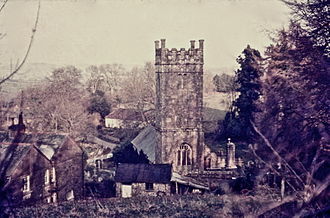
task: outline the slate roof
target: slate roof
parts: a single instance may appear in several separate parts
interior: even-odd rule
[[[106,116],[106,118],[111,119],[127,120],[134,121],[143,121],[143,118],[141,112],[137,111],[138,110],[130,109],[118,108]]]
[[[132,141],[132,143],[140,153],[141,149],[147,156],[149,160],[149,161],[154,162],[155,160],[155,148],[157,143],[156,138],[156,131],[154,127],[150,125],[149,125],[140,132]]]
[[[128,164],[122,163],[117,166],[115,174],[115,178],[114,178],[116,182],[127,183],[161,183],[166,184],[170,182],[171,180],[171,172],[172,168],[170,164]]]
[[[57,151],[57,150],[65,141],[67,136],[66,135],[54,134],[36,134],[35,137],[36,141],[35,142],[36,147],[47,157],[47,159],[51,160],[53,156]]]
[[[177,173],[173,172],[171,179],[172,182],[176,182],[180,184],[182,184],[193,187],[198,189],[209,190],[209,187],[205,184],[202,183],[191,177],[183,176]]]
[[[24,157],[30,150],[32,147],[29,145],[6,144],[5,144],[0,144],[0,171],[1,175],[5,170],[5,176],[10,176]]]
[[[9,145],[22,147],[23,146],[27,146],[32,147],[33,145],[35,146],[50,160],[59,147],[64,143],[67,136],[68,135],[62,134],[55,134],[43,133],[29,134],[23,133],[25,134],[20,134],[19,136],[14,138],[14,139],[9,137],[8,132],[0,132],[0,145],[4,147]]]

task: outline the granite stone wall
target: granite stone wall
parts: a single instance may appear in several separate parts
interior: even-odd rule
[[[195,48],[195,41],[191,41],[190,49],[169,49],[165,47],[165,40],[162,39],[159,47],[159,41],[155,41],[156,59],[155,57],[156,79],[156,108],[157,112],[156,121],[157,138],[156,159],[156,163],[169,163],[173,165],[173,170],[179,172],[183,173],[203,168],[204,136],[202,129],[203,92],[203,40],[199,40],[199,47]],[[183,143],[190,146],[191,152],[191,164],[183,166],[178,160],[178,151]]]

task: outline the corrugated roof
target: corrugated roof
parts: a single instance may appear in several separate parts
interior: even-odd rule
[[[115,180],[116,182],[127,183],[161,183],[165,184],[170,182],[171,178],[171,170],[172,168],[170,164],[126,164],[122,163],[117,166],[115,176]]]
[[[156,131],[154,127],[150,125],[149,125],[140,132],[132,141],[132,143],[136,148],[139,151],[143,150],[143,151],[148,157],[149,161],[154,162],[155,160],[155,148],[157,143],[156,138]]]

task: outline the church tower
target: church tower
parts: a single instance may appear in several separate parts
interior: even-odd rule
[[[203,88],[203,44],[204,40],[199,40],[199,47],[196,49],[194,40],[190,41],[190,48],[187,50],[183,48],[179,50],[175,49],[169,49],[165,47],[165,39],[161,39],[160,46],[159,41],[155,41],[155,49],[156,55],[155,59],[156,79],[156,128],[157,134],[156,163],[167,163],[172,164],[174,171],[184,174],[196,170],[202,169],[203,165],[204,141],[204,136],[202,128]]]

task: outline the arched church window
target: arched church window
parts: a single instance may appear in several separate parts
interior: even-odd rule
[[[178,165],[191,165],[192,163],[191,159],[192,153],[190,146],[187,144],[183,144],[179,147],[177,155],[178,159]]]
[[[210,169],[211,167],[211,157],[209,156],[205,157],[204,158],[204,169]]]

